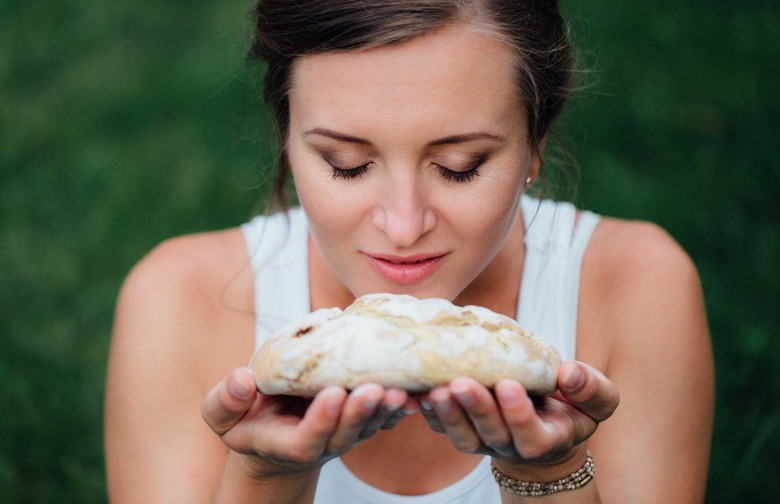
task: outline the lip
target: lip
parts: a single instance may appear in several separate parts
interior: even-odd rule
[[[431,275],[440,265],[442,260],[447,254],[443,253],[419,254],[408,256],[389,255],[365,253],[365,255],[376,272],[385,279],[397,284],[408,285],[420,282]]]

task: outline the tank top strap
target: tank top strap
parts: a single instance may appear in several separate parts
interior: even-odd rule
[[[600,217],[590,212],[582,212],[577,222],[577,208],[566,202],[541,201],[523,195],[521,203],[526,233],[525,241],[526,255],[517,309],[518,321],[522,327],[543,336],[552,342],[560,352],[563,359],[572,359],[576,356],[577,322],[580,270],[583,255]]]
[[[240,227],[245,239],[254,276],[255,338],[255,349],[259,347],[263,342],[286,323],[306,315],[310,310],[310,299],[308,275],[308,224],[302,208],[297,208],[270,216],[258,216]]]

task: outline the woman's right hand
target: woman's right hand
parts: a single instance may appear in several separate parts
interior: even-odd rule
[[[351,447],[375,434],[378,430],[391,428],[407,413],[415,410],[416,404],[404,390],[386,389],[376,384],[361,385],[348,394],[341,387],[327,387],[312,399],[298,397],[264,395],[258,391],[250,370],[246,368],[237,368],[205,395],[201,409],[202,418],[230,449],[242,455],[251,471],[258,479],[299,473],[317,468],[329,460],[347,452]]]

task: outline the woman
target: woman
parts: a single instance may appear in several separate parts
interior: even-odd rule
[[[280,140],[280,173],[291,172],[302,208],[276,217],[260,217],[239,229],[173,239],[156,248],[129,276],[120,298],[111,353],[106,408],[106,447],[109,489],[114,502],[521,502],[695,502],[703,500],[713,404],[713,372],[706,321],[696,271],[685,254],[666,233],[649,224],[600,218],[567,205],[534,200],[522,194],[540,179],[546,135],[564,105],[573,70],[564,24],[555,1],[270,0],[259,2],[252,56],[268,62],[265,97],[275,114]],[[554,397],[532,401],[518,383],[503,379],[492,392],[465,376],[418,398],[370,383],[348,392],[331,386],[311,401],[260,395],[245,367],[256,345],[278,324],[322,307],[347,306],[357,296],[372,292],[403,293],[489,307],[554,340],[565,358]],[[543,496],[520,496],[497,484],[515,481],[549,482],[563,479],[572,485]],[[590,453],[599,472],[590,478]]]

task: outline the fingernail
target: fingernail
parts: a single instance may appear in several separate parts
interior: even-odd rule
[[[422,409],[428,412],[430,412],[434,410],[433,404],[430,402],[426,401],[422,401],[421,400],[420,405]]]
[[[451,411],[452,407],[451,403],[448,401],[438,401],[437,403],[437,407],[444,413],[448,413]]]
[[[250,396],[251,390],[243,382],[238,379],[234,375],[229,378],[228,383],[228,387],[231,394],[240,399],[246,399]]]
[[[451,397],[448,392],[445,391],[445,393],[439,394],[439,397],[434,397],[432,398],[437,408],[443,413],[449,413],[452,409]]]
[[[476,402],[474,397],[467,388],[459,388],[453,388],[453,393],[459,402],[464,406],[471,406]]]
[[[501,402],[507,407],[514,407],[520,404],[520,395],[514,391],[504,391],[501,394]]]
[[[369,411],[373,411],[377,406],[380,400],[380,398],[376,397],[373,397],[366,399],[363,405],[364,410]]]
[[[404,404],[391,403],[387,403],[389,404],[383,404],[383,408],[385,412],[392,413],[400,409],[403,405]]]
[[[335,397],[332,397],[327,400],[325,407],[327,414],[333,417],[337,417],[340,412],[342,404],[342,399],[339,395]]]
[[[563,382],[565,387],[571,390],[575,390],[579,388],[584,382],[585,378],[584,374],[578,365],[574,364],[575,365],[571,365],[569,370],[565,376]]]

